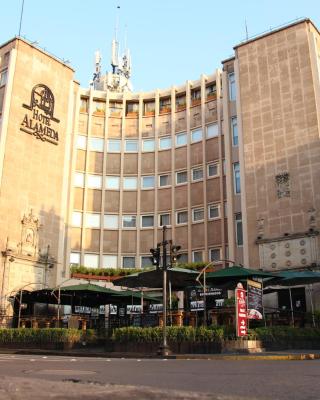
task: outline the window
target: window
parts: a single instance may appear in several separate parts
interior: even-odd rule
[[[72,226],[75,227],[81,227],[82,223],[82,214],[81,212],[73,211],[72,216]]]
[[[159,139],[159,149],[161,150],[170,149],[172,145],[172,142],[171,137],[163,137]]]
[[[153,266],[150,256],[141,256],[141,268],[153,267],[151,266]]]
[[[160,227],[165,226],[170,226],[170,214],[168,213],[164,214],[160,214],[159,217],[159,225]]]
[[[81,98],[80,101],[80,112],[87,113],[88,113],[88,98]]]
[[[100,114],[105,114],[106,104],[106,103],[102,101],[94,100],[92,104],[93,104],[93,113]]]
[[[113,116],[120,117],[122,113],[122,103],[117,102],[113,101],[110,101],[109,103],[109,107],[110,115]]]
[[[115,255],[103,255],[103,265],[101,265],[105,268],[117,268],[117,256]]]
[[[90,228],[100,228],[100,214],[94,213],[86,213],[85,216],[85,227]]]
[[[208,208],[208,218],[211,219],[216,219],[220,217],[220,206],[218,205],[209,205]]]
[[[228,215],[228,204],[226,201],[224,204],[224,215],[226,219]]]
[[[101,189],[102,187],[102,176],[98,175],[87,175],[87,187],[93,189]]]
[[[206,99],[208,100],[212,100],[216,99],[216,84],[214,83],[212,84],[207,86],[206,89]]]
[[[87,137],[82,135],[78,135],[77,138],[76,143],[76,147],[77,149],[81,149],[86,150],[87,144]]]
[[[187,144],[187,135],[185,132],[183,133],[176,134],[176,146],[179,147],[177,146],[182,146]]]
[[[138,152],[138,141],[136,140],[125,140],[125,151],[128,152]]]
[[[188,212],[186,211],[181,211],[176,213],[176,220],[177,224],[184,224],[188,222]]]
[[[226,168],[227,168],[226,164],[226,160],[224,158],[223,163],[223,174],[226,175]]]
[[[233,164],[234,178],[234,189],[236,194],[242,193],[241,192],[240,175],[240,167],[239,162]]]
[[[193,168],[192,171],[192,180],[195,181],[202,180],[203,178],[203,168],[201,167],[197,167],[199,168]]]
[[[198,129],[191,132],[191,141],[193,142],[197,142],[202,140],[202,129]]]
[[[125,268],[133,268],[131,269],[135,268],[135,257],[133,256],[125,256],[123,257],[122,258],[122,267]]]
[[[192,212],[192,216],[193,222],[197,222],[205,220],[204,219],[204,209],[202,208],[196,208],[198,209],[193,209]]]
[[[136,226],[136,216],[134,215],[124,215],[122,218],[122,227],[125,228],[135,228]]]
[[[237,117],[233,117],[232,119],[231,117],[231,122],[232,138],[232,142],[233,146],[238,146],[238,130],[237,121]]]
[[[176,99],[176,107],[177,111],[182,110],[186,108],[186,96],[184,95],[180,96],[177,96]]]
[[[148,116],[149,115],[154,115],[155,111],[155,102],[153,101],[146,101],[144,104],[144,115]]]
[[[221,258],[220,251],[219,247],[218,249],[210,249],[209,252],[209,259],[210,263],[212,261],[219,261]]]
[[[3,71],[2,71],[0,75],[0,86],[2,86],[6,84],[7,83],[7,79],[8,71],[7,69]]]
[[[78,172],[76,172],[74,176],[74,186],[77,187],[84,187],[84,173]]]
[[[201,100],[201,90],[199,89],[193,89],[191,92],[191,101],[192,105],[195,105],[200,104]]]
[[[167,97],[169,98],[164,98],[160,99],[160,110],[159,108],[160,113],[166,113],[171,111],[171,98]]]
[[[243,237],[242,220],[242,215],[241,213],[237,213],[235,216],[236,232],[236,242],[239,247],[243,246]]]
[[[155,177],[153,176],[144,176],[142,177],[141,178],[141,185],[143,189],[149,189],[154,188],[155,184]]]
[[[218,163],[211,163],[207,165],[207,173],[208,177],[214,177],[219,175],[219,167]]]
[[[124,177],[123,180],[123,189],[126,190],[136,190],[137,188],[137,178],[135,177]]]
[[[139,110],[139,103],[137,102],[131,102],[133,103],[128,102],[126,105],[126,115],[129,116],[133,116],[138,114]]]
[[[120,152],[121,150],[121,141],[117,139],[109,139],[107,142],[107,151],[110,152]]]
[[[143,215],[141,218],[141,227],[144,228],[149,227],[153,227],[154,225],[154,216],[152,215]]]
[[[106,176],[105,179],[105,188],[108,189],[115,190],[119,190],[120,186],[120,177],[118,176]]]
[[[80,253],[71,252],[70,255],[70,264],[79,265],[80,263]]]
[[[143,145],[143,151],[147,152],[151,152],[155,150],[155,143],[154,139],[145,139],[145,141],[144,139],[142,143]]]
[[[186,253],[182,253],[181,255],[180,253],[180,258],[178,260],[178,264],[184,264],[188,262],[188,254]]]
[[[119,223],[119,216],[117,215],[105,214],[104,217],[104,228],[107,229],[118,229]]]
[[[84,265],[85,267],[94,268],[98,268],[99,266],[99,255],[95,254],[84,254]]]
[[[162,187],[169,186],[171,183],[171,178],[170,180],[171,176],[167,174],[165,175],[160,175],[159,178],[159,186]]]
[[[182,171],[180,172],[176,172],[176,182],[177,186],[179,184],[183,184],[187,182],[188,176],[187,171]]]
[[[89,150],[99,152],[103,152],[104,148],[104,139],[95,137],[91,137],[90,139],[89,137]]]
[[[235,101],[236,99],[236,87],[235,76],[234,72],[228,74],[229,90],[229,100],[231,101]]]
[[[217,123],[209,125],[207,127],[207,138],[211,138],[216,137],[219,135],[219,128]]]
[[[193,251],[192,254],[192,261],[196,263],[197,262],[202,262],[203,260],[203,252],[201,251]]]

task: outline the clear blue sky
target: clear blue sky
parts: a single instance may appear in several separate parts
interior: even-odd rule
[[[245,38],[245,19],[250,37],[300,17],[309,17],[320,28],[320,0],[232,0],[228,2],[211,0],[148,0],[55,0],[51,1],[25,0],[24,13],[21,33],[29,39],[38,41],[40,46],[59,57],[70,61],[71,66],[76,70],[76,77],[83,87],[87,87],[93,71],[94,52],[98,48],[103,54],[103,71],[109,70],[110,49],[116,18],[116,7],[120,5],[120,39],[124,37],[125,24],[128,32],[128,45],[132,54],[133,71],[132,80],[135,91],[161,89],[182,84],[187,80],[198,79],[201,74],[210,74],[219,66],[221,61],[233,53],[232,47]],[[0,44],[18,34],[21,5],[22,0],[11,0],[2,5],[1,18]]]

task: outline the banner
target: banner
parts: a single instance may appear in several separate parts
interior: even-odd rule
[[[163,311],[163,304],[150,304],[149,307],[149,313],[162,313]]]
[[[223,300],[227,297],[227,293],[224,288],[214,287],[206,287],[206,309],[213,309],[218,308],[223,306],[224,302]],[[186,295],[190,311],[199,311],[204,310],[203,300],[204,294],[203,288],[199,287],[191,287],[186,289]]]
[[[142,305],[127,305],[127,315],[136,314],[141,314],[143,310]]]
[[[239,337],[246,336],[247,334],[247,309],[246,296],[246,292],[241,283],[238,283],[237,287],[235,291],[236,307],[236,328],[237,336]]]
[[[262,283],[260,282],[254,281],[252,280],[248,280],[247,283],[248,308],[248,319],[259,319],[257,320],[263,319],[263,315],[262,294]]]

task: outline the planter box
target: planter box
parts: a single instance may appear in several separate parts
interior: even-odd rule
[[[106,276],[94,275],[78,273],[72,273],[71,276],[73,278],[82,279],[99,280],[104,281],[111,282],[123,276]]]
[[[223,345],[222,352],[225,353],[233,352],[240,353],[257,353],[262,352],[265,350],[263,347],[262,341],[256,340],[246,340],[239,339],[235,340],[225,340]]]

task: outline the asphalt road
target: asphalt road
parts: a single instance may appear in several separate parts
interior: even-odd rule
[[[67,399],[71,398],[86,399],[108,399],[112,392],[112,399],[215,399],[245,399],[320,400],[320,360],[296,361],[248,360],[185,360],[133,359],[79,358],[52,356],[0,355],[0,399],[40,399],[44,398]],[[130,385],[125,387],[116,385]]]

